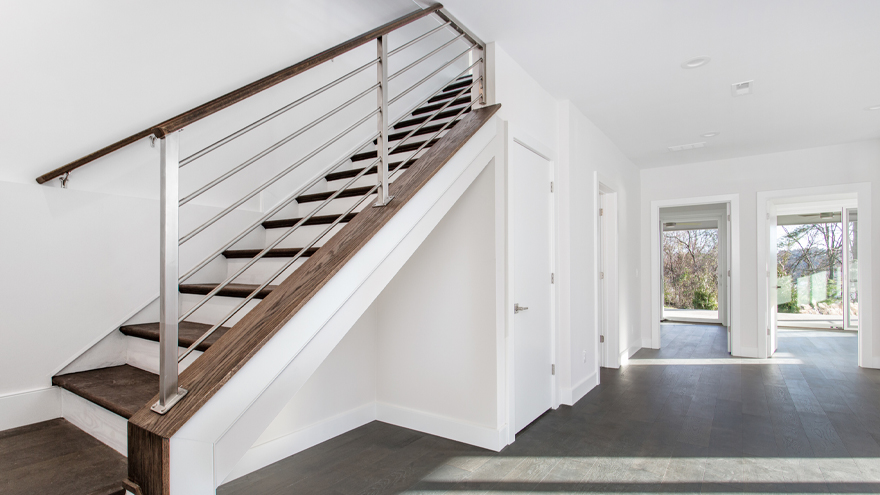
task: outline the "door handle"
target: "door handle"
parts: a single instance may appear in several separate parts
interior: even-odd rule
[[[517,302],[516,304],[515,302],[514,309],[515,314],[520,312],[528,310],[529,308],[524,306],[520,306]]]

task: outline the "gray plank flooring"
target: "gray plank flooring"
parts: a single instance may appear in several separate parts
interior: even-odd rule
[[[518,435],[515,443],[497,453],[375,421],[218,488],[221,495],[318,494],[346,495],[411,494],[648,493],[880,493],[880,371],[860,369],[856,363],[857,340],[853,333],[787,330],[780,332],[779,350],[772,360],[731,359],[726,350],[726,330],[718,326],[663,324],[661,350],[642,349],[621,370],[602,369],[601,384],[573,406],[548,412]]]
[[[127,473],[126,458],[63,419],[56,419],[0,432],[0,495],[47,495],[54,494],[123,495],[122,483]]]

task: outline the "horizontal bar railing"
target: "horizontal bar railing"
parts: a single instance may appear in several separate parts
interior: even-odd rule
[[[374,59],[366,64],[331,82],[321,87],[260,119],[189,156],[181,160],[180,165],[181,167],[217,149],[263,124],[268,122],[294,108],[302,104],[362,72],[372,66],[378,63],[378,59]]]
[[[180,284],[188,279],[200,270],[204,268],[212,261],[230,247],[240,241],[263,223],[294,201],[298,195],[317,184],[326,175],[333,172],[347,161],[353,155],[363,150],[376,138],[378,133],[375,133],[360,144],[343,155],[343,159],[319,173],[295,192],[289,195],[251,225],[243,232],[227,243],[180,278]],[[453,82],[476,66],[476,62],[451,78],[446,84],[417,103],[412,107],[419,107],[427,102],[432,98],[443,92],[445,86]],[[389,124],[390,129],[410,116],[405,112],[398,118]],[[425,83],[426,78],[413,85],[415,86]],[[364,168],[369,168],[376,164],[375,161]]]
[[[46,173],[36,178],[37,183],[43,184],[81,167],[93,161],[141,140],[151,135],[161,138],[215,113],[285,81],[314,67],[324,63],[406,25],[431,14],[442,8],[442,4],[434,4],[401,17],[288,67],[231,92],[149,128],[141,131]]]
[[[195,350],[199,345],[219,328],[233,317],[261,292],[298,260],[307,250],[311,248],[326,235],[344,218],[358,207],[378,190],[381,185],[377,184],[359,198],[362,198],[351,206],[343,213],[337,216],[335,220],[310,242],[299,250],[294,256],[264,282],[255,288],[218,322],[214,325],[184,351],[178,358],[181,361]],[[379,162],[378,158],[364,167],[352,178],[322,202],[307,215],[301,218],[297,223],[290,227],[271,244],[259,252],[247,263],[225,281],[224,286],[237,278],[290,236],[295,230],[299,228],[363,176],[375,165]],[[409,160],[411,160],[428,145],[428,143],[444,131],[459,117],[478,102],[474,101],[463,107],[453,119],[447,122],[406,159],[401,161],[399,165],[391,172],[392,176],[401,170]],[[471,84],[455,91],[456,95],[445,104],[432,113],[430,117],[436,116],[450,106],[458,96],[470,90],[479,80],[474,80]],[[179,320],[182,321],[193,314],[212,296],[207,294],[197,306],[187,311]],[[411,131],[410,135],[423,127],[430,119]],[[449,82],[454,82],[460,76],[456,76]],[[441,91],[437,91],[434,95],[429,96],[426,101]],[[402,121],[406,114],[397,121]]]
[[[370,168],[380,160],[376,160],[364,168],[352,179],[326,199],[298,222],[268,247],[263,250],[242,267],[211,290],[199,301],[179,317],[179,322],[183,322],[197,311],[247,270],[290,235],[296,229],[309,220],[359,178],[367,173]],[[454,102],[455,98],[451,98],[446,104],[432,114],[437,115]],[[477,81],[473,81],[468,87],[462,89],[457,93],[456,97],[471,88]],[[428,140],[418,149],[416,153],[425,147],[430,140]],[[411,134],[425,125],[424,123],[409,133]],[[257,294],[266,286],[261,286],[253,295]],[[223,322],[235,315],[233,311]],[[404,141],[393,149],[396,150]],[[242,308],[237,307],[236,312]],[[243,307],[246,302],[239,306]],[[412,154],[410,158],[416,155]]]
[[[246,195],[183,237],[179,241],[181,245],[185,243],[215,223],[226,215],[251,199],[301,165],[315,156],[364,123],[379,112],[378,109],[372,111],[360,120],[332,138],[327,142],[270,179],[256,189]]]
[[[181,206],[192,200],[261,159],[280,148],[291,141],[350,106],[373,91],[377,89],[378,85],[377,83],[352,98],[280,140],[270,146],[239,165],[231,169],[180,200]]]
[[[464,37],[465,36],[461,34],[427,54],[387,77],[389,82],[393,80],[431,57]]]

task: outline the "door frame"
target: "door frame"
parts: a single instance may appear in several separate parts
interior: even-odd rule
[[[859,245],[858,287],[860,301],[871,301],[872,294],[871,265],[871,238],[872,234],[871,215],[871,183],[863,183],[846,184],[757,192],[756,216],[758,241],[756,246],[764,246],[767,242],[767,222],[768,204],[772,202],[778,206],[796,203],[818,203],[822,201],[844,201],[854,196],[859,213]],[[767,289],[768,276],[765,268],[770,252],[766,249],[758,249],[756,267],[758,300],[757,315],[757,357],[769,357],[768,346],[763,321],[768,311],[769,295]],[[872,326],[872,306],[870,302],[866,304],[860,304],[859,313],[858,354],[858,366],[869,368],[880,368],[880,359],[875,360],[872,353],[874,330]]]
[[[515,353],[513,308],[515,253],[514,244],[513,199],[510,176],[510,154],[513,146],[520,146],[548,161],[550,180],[556,182],[556,159],[552,149],[513,123],[507,122],[504,143],[504,222],[505,226],[504,247],[506,262],[505,306],[504,313],[505,318],[506,374],[507,444],[515,442]],[[550,334],[551,364],[556,366],[557,375],[551,375],[551,409],[557,409],[561,403],[557,388],[557,378],[559,371],[556,346],[557,340],[557,297],[556,284],[550,284]],[[552,273],[556,273],[557,225],[557,211],[555,198],[556,194],[550,194],[549,220],[550,236],[550,268]]]
[[[712,203],[712,205],[726,205],[724,210],[720,209],[698,212],[668,214],[657,224],[663,233],[663,221],[685,222],[704,221],[715,221],[718,238],[717,265],[718,291],[719,300],[718,317],[713,319],[682,317],[670,321],[686,323],[701,323],[728,326],[729,322],[728,316],[729,312],[729,277],[725,274],[730,268],[729,251],[730,235],[728,231],[729,224],[728,217],[730,209],[730,202],[725,203]],[[663,302],[661,297],[660,313],[662,318],[664,314]],[[664,293],[664,280],[661,275],[661,289],[660,294]],[[659,259],[661,263],[661,271],[663,255],[660,253]]]
[[[741,315],[740,272],[741,261],[740,236],[740,202],[739,194],[720,195],[651,201],[651,285],[651,337],[650,348],[660,349],[660,321],[662,314],[662,288],[663,278],[662,274],[661,251],[660,212],[661,208],[723,203],[730,203],[730,267],[731,272],[729,288],[728,316],[731,347],[731,354],[735,356],[743,356],[740,343],[742,330],[740,320]]]
[[[629,349],[620,350],[619,305],[619,236],[618,227],[619,197],[615,189],[607,184],[611,181],[605,180],[596,171],[594,179],[595,188],[594,195],[595,200],[594,247],[594,306],[597,310],[594,316],[594,323],[596,330],[596,360],[598,367],[617,368],[629,358]],[[605,335],[604,345],[598,343],[599,335]],[[604,287],[601,275],[604,262]],[[603,215],[601,209],[605,210]]]

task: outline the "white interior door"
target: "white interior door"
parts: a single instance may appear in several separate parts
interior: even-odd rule
[[[778,248],[777,229],[777,209],[775,204],[768,204],[767,238],[769,243],[768,250],[767,267],[768,299],[767,325],[768,331],[768,353],[771,357],[775,353],[778,347],[777,331],[778,327],[778,283],[777,262],[778,256],[777,252]]]
[[[512,144],[510,158],[512,206],[514,282],[513,299],[516,305],[522,309],[516,310],[513,318],[514,334],[514,375],[515,428],[517,432],[524,428],[552,406],[551,296],[550,277],[551,271],[550,162],[531,151],[517,144]]]

